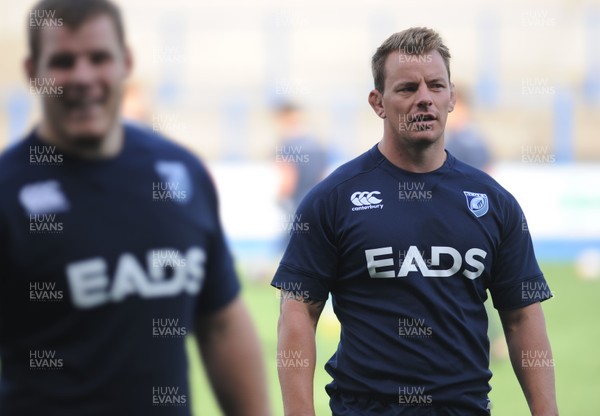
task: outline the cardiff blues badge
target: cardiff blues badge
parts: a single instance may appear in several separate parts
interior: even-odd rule
[[[487,213],[489,208],[489,204],[487,195],[485,194],[463,191],[465,195],[468,209],[477,217],[481,217]]]
[[[174,161],[157,161],[154,168],[163,181],[157,183],[153,183],[153,199],[163,201],[172,201],[181,204],[186,204],[191,200],[192,194],[192,182],[186,166],[182,162]]]

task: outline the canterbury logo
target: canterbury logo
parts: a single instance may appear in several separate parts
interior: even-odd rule
[[[380,193],[379,191],[365,192],[359,192],[352,193],[351,201],[354,205],[359,206],[378,204],[382,202],[382,200],[375,197],[374,195],[379,195]]]
[[[382,199],[377,198],[375,195],[379,195],[382,194],[378,191],[370,191],[372,192],[364,191],[359,191],[352,194],[350,200],[356,207],[352,208],[353,211],[378,208],[381,209],[383,208]]]
[[[43,182],[31,183],[22,187],[19,193],[19,199],[28,214],[46,214],[64,212],[69,210],[70,205],[61,187],[60,183],[56,180],[49,180]]]

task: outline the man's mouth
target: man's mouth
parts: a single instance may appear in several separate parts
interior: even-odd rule
[[[432,113],[414,113],[400,116],[400,122],[399,127],[401,131],[410,131],[415,132],[426,131],[430,131],[434,129],[434,122],[438,118]]]
[[[105,101],[103,97],[91,98],[93,97],[81,97],[83,98],[71,99],[66,98],[64,101],[64,105],[67,110],[84,110],[93,106],[98,105],[102,105]]]
[[[411,115],[411,122],[416,123],[423,122],[427,122],[431,121],[436,120],[436,118],[433,114],[429,113],[419,113]]]
[[[79,98],[65,98],[63,102],[64,107],[67,111],[70,117],[78,119],[85,119],[93,116],[93,112],[94,113],[103,107],[106,101],[105,97],[83,97]]]

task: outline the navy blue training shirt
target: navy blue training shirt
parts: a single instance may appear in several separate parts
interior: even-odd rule
[[[523,213],[515,199],[488,175],[457,160],[450,153],[442,167],[430,173],[412,173],[393,166],[375,146],[364,154],[340,167],[311,191],[299,206],[294,220],[303,227],[291,227],[294,232],[271,285],[314,300],[326,300],[331,292],[334,310],[341,324],[341,334],[338,350],[325,366],[334,381],[327,386],[328,393],[366,395],[405,406],[436,406],[463,409],[465,414],[487,412],[490,387],[488,324],[484,303],[489,289],[495,307],[500,310],[520,308],[551,296],[536,260]]]
[[[125,125],[124,146],[117,156],[108,160],[88,161],[62,154],[53,146],[46,145],[33,133],[0,156],[0,349],[1,368],[0,389],[0,414],[4,416],[25,415],[63,416],[148,415],[190,415],[187,360],[184,337],[192,332],[197,317],[217,311],[237,296],[239,285],[219,221],[216,194],[211,180],[202,164],[186,150],[146,129]]]

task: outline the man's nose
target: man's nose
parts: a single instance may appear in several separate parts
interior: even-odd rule
[[[87,57],[78,57],[75,61],[74,65],[72,68],[69,79],[70,82],[76,84],[88,84],[94,79],[95,75],[95,71],[94,66]]]
[[[416,102],[419,107],[428,107],[432,105],[432,101],[431,92],[428,87],[423,81],[422,83],[420,83],[418,88],[416,98]]]

